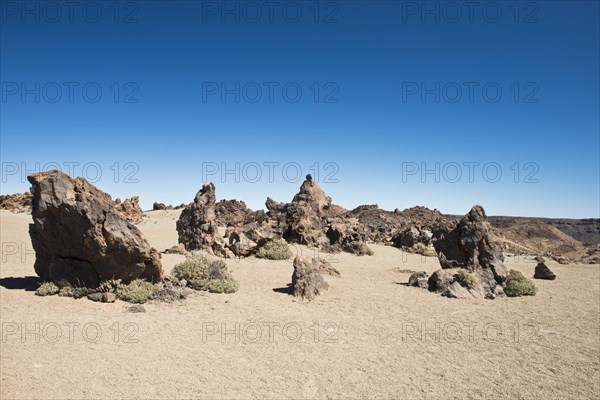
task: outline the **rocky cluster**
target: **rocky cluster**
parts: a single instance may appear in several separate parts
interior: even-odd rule
[[[10,195],[0,195],[0,209],[6,210],[10,211],[14,213],[30,213],[32,206],[32,192],[26,192],[24,193],[19,193]]]
[[[309,300],[313,300],[317,296],[330,287],[323,277],[324,274],[340,277],[339,271],[323,260],[315,258],[308,260],[300,257],[296,257],[293,262],[294,270],[292,277],[292,290],[294,296]]]
[[[255,222],[259,222],[265,219],[266,215],[264,211],[254,211],[246,206],[245,202],[236,200],[222,200],[216,203],[215,207],[216,221],[219,226],[239,226]]]
[[[434,232],[435,239],[434,244],[442,269],[435,272],[429,279],[429,290],[438,292],[448,297],[465,298],[492,298],[505,296],[503,286],[507,278],[507,267],[503,264],[504,258],[501,245],[492,238],[491,226],[487,219],[484,209],[477,204],[456,224],[440,225]]]
[[[165,203],[154,202],[153,205],[153,211],[166,210],[175,210],[182,209],[187,205],[185,204],[181,204],[177,206],[167,205],[163,204]]]

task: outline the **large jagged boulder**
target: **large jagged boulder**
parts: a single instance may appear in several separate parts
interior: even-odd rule
[[[27,192],[23,193],[19,193],[10,195],[0,195],[0,209],[6,210],[10,211],[14,213],[30,213],[32,206],[32,196],[31,192]]]
[[[324,279],[322,275],[327,274],[335,276],[339,276],[339,272],[328,263],[318,259],[314,258],[312,260],[304,259],[300,257],[296,257],[293,262],[294,270],[292,277],[292,288],[294,296],[303,298],[311,301],[323,291],[328,289],[329,285]]]
[[[434,233],[434,244],[442,269],[455,271],[451,274],[439,272],[430,276],[430,289],[443,293],[448,293],[448,286],[457,282],[471,291],[474,297],[494,298],[498,296],[504,296],[503,286],[507,277],[507,269],[503,263],[504,259],[501,245],[493,240],[491,228],[484,210],[481,206],[477,205],[455,225],[451,223],[444,225],[443,223]],[[463,279],[466,272],[474,279]],[[443,286],[438,276],[444,275]],[[453,277],[448,282],[449,276]]]
[[[124,219],[120,211],[107,193],[101,191],[82,178],[72,179],[67,175],[57,170],[29,176],[28,180],[32,185],[33,203],[32,212],[33,224],[28,228],[36,255],[35,271],[43,279],[49,281],[59,281],[64,280],[75,286],[97,287],[100,282],[112,279],[121,279],[123,283],[128,283],[135,279],[144,279],[150,281],[161,280],[162,270],[159,252],[150,246],[137,227]]]
[[[192,203],[185,207],[176,223],[179,243],[183,244],[187,251],[200,250],[205,251],[210,254],[222,256],[229,258],[234,256],[224,240],[218,234],[215,208],[216,200],[215,187],[213,183],[206,183],[197,193]]]
[[[139,204],[139,197],[134,195],[131,199],[125,199],[122,203],[118,197],[115,201],[115,205],[125,219],[130,222],[134,224],[138,224],[142,222],[142,216],[143,212]]]

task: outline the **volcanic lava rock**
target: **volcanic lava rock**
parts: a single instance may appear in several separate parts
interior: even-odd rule
[[[139,224],[142,220],[142,210],[139,204],[139,196],[134,196],[130,199],[125,199],[122,203],[118,197],[115,201],[115,205],[125,219],[130,222],[134,224]]]
[[[32,206],[32,196],[31,192],[26,192],[24,193],[20,193],[9,195],[0,195],[0,209],[8,210],[14,213],[30,213]]]
[[[423,271],[419,271],[421,272],[415,272],[411,274],[408,281],[408,285],[410,286],[424,288],[428,288],[428,281],[429,277],[427,273]]]
[[[294,270],[292,277],[292,287],[294,296],[303,298],[311,301],[323,291],[328,289],[329,287],[328,283],[323,279],[322,273],[328,269],[322,267],[319,260],[313,258],[311,261],[309,261],[300,257],[296,257],[293,262]]]
[[[472,291],[472,297],[480,297],[493,298],[504,295],[503,286],[507,277],[507,269],[503,263],[504,259],[501,245],[493,240],[491,228],[484,210],[481,206],[476,205],[460,221],[457,225],[449,224],[440,226],[434,233],[435,240],[434,244],[442,269],[450,269],[458,272],[451,275],[438,271],[431,276],[429,282],[429,289],[444,293],[452,283],[459,280],[459,284],[466,287]],[[472,279],[466,280],[460,278],[465,276],[457,270],[466,271]],[[439,278],[443,275],[444,279]]]
[[[536,260],[538,262],[535,268],[534,277],[536,279],[555,280],[556,276],[545,263],[545,260],[541,257],[537,257]]]
[[[59,281],[64,280],[75,286],[97,287],[100,282],[111,279],[120,279],[124,284],[138,278],[156,282],[163,276],[159,252],[150,246],[137,227],[125,220],[109,195],[101,191],[82,178],[72,180],[67,174],[54,170],[30,176],[28,180],[32,184],[33,202],[32,216],[34,222],[28,227],[33,247],[36,253],[35,271],[45,281]]]
[[[178,235],[178,241],[185,246],[187,251],[202,250],[214,255],[221,255],[225,257],[230,258],[234,256],[232,252],[228,249],[225,242],[218,234],[216,220],[215,206],[216,202],[215,187],[213,183],[208,183],[203,185],[202,189],[198,191],[193,202],[184,208],[176,224]]]
[[[318,248],[328,243],[324,231],[326,224],[325,218],[332,201],[312,179],[309,173],[301,187],[299,192],[294,197],[291,203],[287,204],[285,208],[287,218],[288,228],[283,237],[288,241],[303,244],[309,246]]]
[[[261,220],[266,217],[265,213],[261,210],[257,211],[252,210],[246,206],[245,202],[236,200],[222,200],[215,204],[215,209],[216,221],[219,226],[239,226]]]
[[[154,211],[163,210],[167,210],[174,209],[172,208],[174,207],[165,205],[164,203],[154,202],[153,205],[153,209]]]

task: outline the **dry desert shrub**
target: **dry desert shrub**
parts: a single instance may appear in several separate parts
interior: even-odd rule
[[[532,296],[537,293],[537,289],[532,281],[524,276],[521,272],[511,269],[508,274],[506,285],[504,290],[507,296],[511,297],[524,296]]]
[[[212,259],[202,255],[191,254],[186,260],[176,265],[173,269],[172,276],[177,281],[185,281],[185,284],[195,290],[205,290],[215,293],[235,293],[239,288],[239,284],[227,269],[225,262],[219,259]]]
[[[260,248],[256,254],[256,257],[268,259],[273,260],[281,260],[290,259],[293,255],[286,242],[282,240],[276,240],[274,241],[267,242],[264,246]]]

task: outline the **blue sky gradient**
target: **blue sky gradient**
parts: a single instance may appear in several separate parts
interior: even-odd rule
[[[473,204],[482,204],[490,215],[600,218],[599,32],[600,10],[598,1],[491,2],[481,1],[471,14],[462,2],[428,2],[428,11],[420,1],[256,2],[143,1],[118,3],[118,15],[112,1],[80,2],[71,15],[63,7],[60,18],[42,2],[11,2],[3,1],[0,34],[2,194],[27,191],[26,172],[55,163],[76,176],[83,175],[116,198],[139,195],[143,208],[149,209],[154,201],[176,204],[191,201],[205,178],[216,183],[218,197],[243,199],[252,208],[262,208],[267,195],[279,201],[290,201],[306,173],[319,171],[318,181],[335,202],[347,208],[376,203],[387,210],[422,205],[453,214],[465,214]],[[239,174],[205,174],[212,163],[232,169],[239,163]],[[439,173],[421,176],[422,166],[433,170],[439,162]],[[265,163],[278,163],[271,181]],[[477,163],[472,180],[466,163]],[[238,83],[239,99],[221,89],[234,90]],[[256,163],[261,166],[262,177],[254,180]],[[303,95],[293,102],[298,87]],[[263,15],[253,22],[256,9]],[[275,89],[269,99],[268,84]],[[68,86],[75,88],[70,100]],[[456,178],[457,164],[463,174]]]

